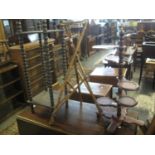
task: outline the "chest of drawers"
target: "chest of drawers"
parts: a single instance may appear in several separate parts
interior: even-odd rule
[[[35,42],[33,43],[28,43],[24,44],[24,48],[28,62],[28,67],[26,68],[27,70],[30,81],[32,96],[32,97],[36,95],[42,91],[43,89],[44,91],[44,78],[43,80],[44,75],[42,61],[42,56],[41,49],[39,45],[39,42]],[[22,79],[25,93],[26,96],[26,86],[24,82],[24,69],[22,56],[20,50],[20,46],[18,45],[16,46],[14,46],[10,47],[11,58],[13,62],[16,62],[19,66],[20,71],[20,75]],[[52,79],[52,83],[54,83],[58,80],[56,80],[56,76],[54,64],[54,59],[53,52],[55,50],[52,50],[53,46],[53,40],[49,40],[49,44],[51,59],[51,69]]]

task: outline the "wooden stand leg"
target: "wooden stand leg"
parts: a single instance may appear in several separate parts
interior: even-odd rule
[[[113,118],[112,117],[110,125],[108,126],[107,131],[109,133],[114,133],[119,126],[120,126],[122,122],[117,120]]]
[[[136,124],[140,126],[144,126],[145,122],[144,124],[144,121],[139,120],[129,116],[126,116],[123,121],[127,123],[134,124]]]

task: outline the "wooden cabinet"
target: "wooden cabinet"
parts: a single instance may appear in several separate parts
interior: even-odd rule
[[[0,66],[0,120],[2,119],[7,115],[14,111],[14,110],[22,105],[24,100],[23,90],[21,84],[21,80],[19,74],[18,66],[16,64],[12,63],[7,63],[7,64]]]
[[[28,65],[27,70],[30,81],[32,96],[32,97],[36,95],[42,91],[43,89],[44,91],[44,78],[43,80],[44,75],[42,61],[42,54],[41,49],[39,45],[39,42],[35,42],[31,43],[28,43],[24,44],[24,48],[28,62]],[[22,79],[24,82],[24,73],[23,60],[20,52],[20,48],[18,44],[17,46],[12,46],[10,49],[11,57],[12,61],[16,62],[19,66],[20,70],[20,74],[22,78]],[[54,84],[56,81],[56,77],[54,63],[53,52],[52,47],[53,49],[53,40],[49,40],[49,46],[51,58],[51,73],[53,78],[52,79]],[[23,81],[24,90],[25,90],[25,95],[27,94],[26,91],[26,87]]]

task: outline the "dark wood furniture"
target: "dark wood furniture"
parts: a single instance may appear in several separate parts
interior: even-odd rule
[[[94,51],[92,47],[94,47],[92,46],[96,44],[96,38],[93,36],[89,35],[88,37],[87,35],[87,50],[88,56],[92,56],[90,55],[94,54]]]
[[[144,126],[144,122],[140,120],[138,120],[132,117],[127,116],[127,110],[128,108],[133,107],[137,105],[137,101],[133,98],[128,96],[123,92],[126,91],[134,91],[138,89],[139,87],[136,83],[132,81],[132,82],[125,79],[123,73],[123,69],[124,65],[123,56],[124,49],[123,44],[123,38],[124,32],[122,28],[121,27],[120,38],[118,53],[119,56],[118,61],[118,74],[117,78],[118,82],[117,84],[118,88],[118,91],[116,99],[112,99],[105,97],[98,98],[97,101],[100,105],[102,107],[103,115],[104,117],[109,118],[111,122],[107,128],[107,131],[110,133],[115,133],[117,128],[120,126],[121,126],[122,122],[140,125],[140,126]]]
[[[41,50],[40,45],[39,47],[39,42],[35,42],[31,43],[28,43],[24,44],[24,49],[26,54],[28,58],[29,67],[27,68],[30,79],[32,90],[32,97],[34,96],[43,90],[44,90],[43,74],[42,67]],[[20,51],[21,50],[19,45],[17,45],[15,46],[10,47],[11,57],[12,61],[17,63],[19,65],[20,73],[22,79],[24,82],[24,73],[23,62],[24,64]],[[49,40],[49,44],[51,51],[51,65],[54,64],[53,54],[52,50],[53,46],[53,40]],[[55,70],[52,70],[53,82],[54,84],[56,81],[56,75],[54,71]],[[23,82],[24,90],[26,91],[25,85]]]
[[[105,96],[112,97],[112,85],[104,84],[99,83],[89,82],[90,88],[91,86],[92,91],[96,98]],[[84,84],[83,82],[80,87],[81,92],[80,92],[82,97],[82,101],[87,102],[89,102],[93,103],[94,102],[88,90]],[[77,90],[71,97],[71,99],[75,100],[80,101],[80,96],[78,90],[77,88]]]
[[[69,104],[67,109],[66,110],[65,105],[62,106],[56,117],[55,122],[53,125],[49,125],[49,121],[51,113],[50,109],[43,107],[37,106],[35,109],[35,114],[32,114],[29,108],[25,109],[22,113],[18,115],[17,119],[19,131],[20,134],[73,134],[75,135],[82,134],[86,135],[103,134],[105,133],[105,130],[103,126],[99,125],[97,120],[96,117],[96,108],[94,104],[84,103],[81,109],[80,102],[71,100],[70,99],[68,104]]]
[[[134,62],[134,55],[136,51],[136,49],[131,46],[127,47],[124,51],[123,49],[123,68],[126,68],[127,70],[126,77],[127,79],[131,79],[132,77],[132,66]],[[119,58],[117,50],[116,51],[116,52],[109,53],[105,58],[103,61],[103,62],[106,67],[109,66],[114,68],[118,68],[119,66]]]
[[[96,67],[90,75],[89,78],[91,82],[96,82],[106,84],[110,84],[114,86],[117,86],[118,80],[117,81],[118,73],[118,68],[105,67],[103,66],[101,67]],[[127,70],[125,67],[123,70],[123,74],[125,77]]]
[[[145,62],[146,67],[145,70],[145,74],[148,75],[151,73],[153,73],[153,78],[152,87],[154,90],[155,86],[155,59],[153,59],[147,58]]]
[[[66,110],[65,105],[63,105],[57,115],[55,123],[51,126],[50,124],[49,126],[49,120],[51,112],[47,107],[38,106],[37,105],[35,109],[36,113],[35,114],[31,113],[31,111],[29,107],[25,108],[25,110],[19,114],[18,113],[17,119],[19,134],[24,135],[76,135],[100,135],[107,134],[104,127],[98,123],[97,119],[96,118],[96,108],[94,104],[86,103],[84,103],[81,107],[80,102],[71,100],[69,100],[69,104],[67,109]],[[134,125],[123,124],[121,128],[117,130],[115,134],[124,135],[132,135],[136,134],[136,126]],[[129,115],[137,118],[137,113],[133,112],[130,112]],[[108,125],[108,121],[107,119],[107,123]]]
[[[142,58],[140,70],[139,83],[140,85],[141,82],[143,71],[146,58],[155,58],[155,42],[144,42],[142,46]]]
[[[97,24],[93,24],[92,26],[91,23],[88,27],[87,38],[87,50],[88,56],[92,55],[95,51],[94,50],[92,47],[95,45],[99,45],[101,44],[104,37],[104,34],[103,34],[101,25]]]
[[[17,64],[13,63],[7,63],[0,66],[0,120],[1,120],[8,115],[9,115],[13,112],[18,108],[23,105],[24,101],[23,89],[22,88],[21,83],[21,79],[19,75],[19,72]]]

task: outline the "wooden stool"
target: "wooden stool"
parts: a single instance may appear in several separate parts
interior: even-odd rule
[[[107,84],[103,84],[91,82],[89,82],[89,84],[91,88],[93,93],[97,98],[102,97],[106,97],[104,96],[111,97],[112,95],[112,85]],[[81,93],[82,101],[87,102],[93,102],[93,100],[89,92],[84,83],[82,85],[81,83],[80,90],[81,88]],[[79,101],[80,100],[80,96],[77,88],[77,91],[74,93],[73,94],[70,99],[77,100]]]
[[[117,81],[118,73],[118,68],[114,68],[101,66],[102,67],[96,67],[90,75],[89,78],[91,82],[103,83],[110,84],[114,86],[117,86],[118,80]],[[127,69],[125,68],[123,68],[123,76],[125,76],[127,71]]]
[[[138,120],[132,117],[128,116],[127,115],[127,108],[136,106],[137,104],[136,100],[133,98],[127,96],[123,96],[118,99],[118,101],[115,101],[109,98],[104,97],[100,98],[97,99],[98,104],[101,106],[103,114],[103,116],[111,120],[109,125],[107,129],[108,132],[110,133],[114,133],[115,131],[122,123],[123,122],[131,124],[136,124],[142,126],[144,125],[144,122],[140,120]],[[119,118],[118,115],[118,106],[120,106],[121,110],[121,114]]]

